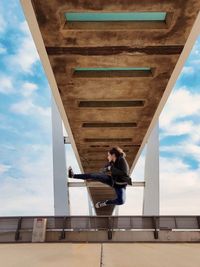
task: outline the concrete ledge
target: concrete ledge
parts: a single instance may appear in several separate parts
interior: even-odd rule
[[[78,244],[0,244],[0,261],[2,266],[11,267],[47,267],[45,266],[52,267],[83,267],[81,266],[90,267],[123,267],[121,266],[128,267],[170,267],[194,267],[199,266],[200,258],[199,249],[200,251],[200,244],[188,244],[184,243],[180,244],[151,244],[147,243],[137,244],[124,243],[114,244],[89,244],[82,243]]]

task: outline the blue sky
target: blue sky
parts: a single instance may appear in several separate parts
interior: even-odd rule
[[[1,204],[0,215],[18,215],[53,214],[52,150],[51,123],[51,98],[50,89],[42,67],[19,2],[16,0],[0,1],[0,123],[0,200]],[[160,117],[160,180],[161,214],[200,214],[200,170],[200,88],[200,38],[198,38]],[[120,208],[120,214],[140,214],[142,205],[142,188],[131,188],[127,193],[127,204]],[[72,188],[70,192],[73,214],[87,214],[87,199],[85,189]],[[143,174],[145,154],[145,149],[138,162],[133,174],[134,180],[143,180]],[[67,146],[67,163],[73,166],[75,170],[79,171],[71,146]],[[81,204],[77,203],[79,198]]]

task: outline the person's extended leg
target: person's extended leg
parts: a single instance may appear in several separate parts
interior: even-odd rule
[[[109,204],[116,205],[121,205],[125,203],[126,197],[126,187],[114,187],[115,191],[117,195],[117,198],[116,198],[112,200],[106,200],[106,205],[111,205]]]
[[[103,173],[92,173],[78,174],[74,174],[71,168],[71,166],[68,171],[68,176],[71,178],[82,179],[84,180],[91,179],[113,186],[113,181],[111,177],[110,176]],[[109,205],[121,205],[125,203],[125,199],[126,195],[125,196],[126,191],[126,187],[119,187],[115,186],[114,188],[116,192],[117,196],[117,198],[112,200],[108,200],[97,202],[95,205],[96,208],[100,208]]]
[[[73,178],[79,179],[83,179],[85,180],[90,179],[98,181],[109,185],[112,186],[112,182],[111,177],[102,173],[87,173],[83,174],[74,174],[74,177]]]
[[[89,179],[95,180],[106,184],[112,186],[113,184],[112,180],[110,176],[103,173],[92,173],[78,174],[74,174],[72,170],[72,169],[69,168],[69,176],[68,174],[69,178],[71,175],[71,178],[80,179],[86,180]]]

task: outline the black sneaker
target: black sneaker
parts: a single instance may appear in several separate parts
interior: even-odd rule
[[[99,203],[98,201],[95,205],[96,208],[99,208],[107,206],[106,201],[100,201]]]
[[[68,176],[69,178],[73,178],[74,174],[74,173],[71,166],[68,168]]]

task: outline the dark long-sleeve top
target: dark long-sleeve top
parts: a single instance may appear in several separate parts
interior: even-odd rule
[[[113,179],[117,185],[123,185],[128,184],[132,185],[131,179],[129,175],[130,170],[129,167],[129,166],[126,160],[123,156],[121,156],[116,159],[116,160],[111,166],[111,174]]]

